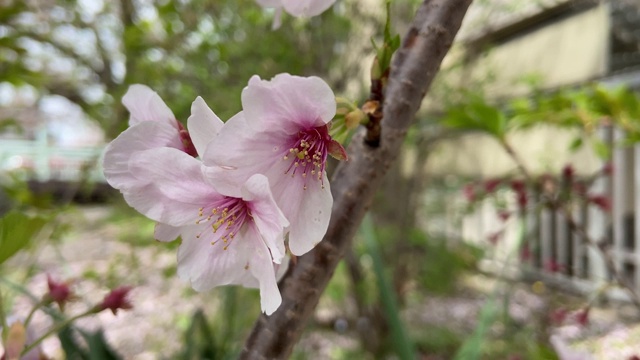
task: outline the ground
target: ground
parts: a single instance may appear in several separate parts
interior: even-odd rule
[[[25,288],[38,297],[46,292],[46,273],[60,280],[72,279],[78,298],[64,311],[68,314],[77,313],[98,302],[111,287],[122,285],[135,286],[130,298],[135,308],[114,315],[110,312],[102,312],[96,317],[79,320],[77,326],[87,329],[103,328],[109,343],[126,359],[170,359],[184,347],[183,334],[190,324],[192,313],[201,308],[211,318],[215,313],[225,319],[225,299],[236,299],[243,317],[234,325],[223,322],[216,330],[232,329],[240,341],[258,315],[255,291],[242,289],[232,293],[219,289],[199,294],[175,276],[176,245],[157,243],[152,238],[153,224],[117,206],[83,206],[62,215],[71,226],[57,242],[45,241],[30,252],[13,258],[10,274],[5,277],[16,286]],[[558,308],[577,309],[586,302],[581,298],[558,293],[543,286],[517,282],[503,282],[492,277],[475,273],[464,276],[453,295],[411,297],[403,316],[414,336],[421,339],[421,349],[445,349],[458,346],[477,329],[479,317],[488,302],[496,306],[496,320],[487,331],[489,352],[510,353],[514,343],[530,343],[534,325],[546,321],[549,313]],[[640,321],[637,310],[625,304],[601,304],[592,308],[587,326],[582,326],[570,321],[561,326],[551,326],[551,333],[560,335],[577,348],[588,350],[597,359],[628,359],[633,355],[640,355]],[[304,335],[293,357],[308,359],[335,359],[352,357],[359,347],[357,338],[333,301],[321,301],[316,321]],[[16,316],[26,316],[33,303],[27,296],[17,295],[10,312]],[[63,359],[58,340],[53,336],[44,342],[44,350],[51,358]],[[34,331],[41,332],[49,326],[49,318],[39,312],[34,319]],[[425,354],[424,359],[447,359],[434,350],[434,354]],[[334,322],[333,328],[326,326],[326,318]],[[27,276],[23,273],[26,268],[31,270]],[[513,351],[515,357],[518,352],[517,346]]]

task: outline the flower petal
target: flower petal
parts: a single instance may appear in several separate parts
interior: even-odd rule
[[[143,122],[131,127],[123,132],[106,147],[103,163],[105,177],[110,185],[116,189],[125,190],[137,187],[143,186],[149,182],[145,177],[137,178],[130,172],[129,165],[130,158],[134,153],[160,147],[170,147],[178,149],[182,149],[182,144],[178,133],[176,129],[164,123],[154,122]]]
[[[240,284],[248,271],[251,252],[246,251],[246,241],[251,239],[246,236],[246,229],[236,236],[232,244],[225,251],[222,242],[211,245],[221,236],[210,232],[208,226],[191,226],[184,228],[182,234],[183,240],[178,252],[178,276],[184,280],[188,280],[196,291],[205,291],[217,286],[236,284]]]
[[[156,223],[155,227],[154,236],[156,240],[164,242],[169,242],[174,240],[180,235],[182,228],[180,227],[176,227],[161,223]]]
[[[290,14],[297,17],[310,17],[315,16],[320,14],[332,6],[335,0],[282,0],[283,5],[286,11]]]
[[[253,252],[249,264],[249,269],[253,275],[258,279],[260,291],[261,305],[262,311],[269,315],[276,311],[282,302],[281,294],[277,285],[275,270],[269,251],[266,246],[262,241],[255,241]]]
[[[242,184],[254,174],[266,173],[274,164],[279,162],[286,150],[283,146],[286,141],[286,134],[265,134],[257,132],[250,128],[243,114],[239,113],[226,122],[216,139],[210,143],[202,157],[203,163],[209,168],[205,169],[206,176],[210,183],[221,193],[228,196],[237,196],[238,184]]]
[[[323,173],[324,190],[318,180],[313,179],[307,183],[307,190],[303,189],[303,179],[299,176],[290,179],[291,181],[276,183],[272,188],[273,194],[283,212],[291,224],[289,230],[289,248],[293,254],[299,256],[306,253],[322,240],[328,228],[333,202],[328,179]]]
[[[178,125],[173,113],[157,93],[145,85],[135,84],[130,86],[122,100],[123,105],[130,111],[130,115],[129,125],[132,126],[144,121],[148,121],[161,122],[171,126],[178,130]]]
[[[242,199],[249,203],[254,222],[258,230],[261,237],[271,252],[271,257],[275,263],[280,264],[285,255],[284,238],[284,228],[288,227],[289,223],[277,205],[271,193],[268,180],[264,175],[256,174],[249,179],[244,185],[242,191]]]
[[[131,206],[151,219],[173,226],[182,226],[192,224],[199,218],[198,209],[222,197],[203,178],[200,161],[179,150],[168,148],[159,148],[136,153],[132,156],[130,169],[135,176],[147,178],[153,186],[133,192],[124,193],[125,199]]]
[[[191,106],[191,115],[187,121],[187,127],[192,141],[199,155],[205,154],[206,145],[217,136],[224,124],[220,119],[208,106],[202,98],[198,96]]]
[[[283,132],[290,134],[294,134],[302,130],[324,125],[332,119],[336,111],[336,104],[333,92],[329,86],[321,79],[317,77],[303,77],[293,76],[287,73],[278,75],[270,81],[262,80],[257,76],[252,77],[242,93],[242,103],[245,116],[253,129],[258,131]]]

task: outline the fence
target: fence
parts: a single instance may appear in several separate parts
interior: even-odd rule
[[[55,181],[72,182],[83,180],[87,180],[101,183],[105,182],[102,169],[102,159],[103,147],[79,147],[67,148],[48,145],[47,138],[40,138],[36,140],[24,140],[0,139],[0,171],[15,171],[30,180],[35,180],[41,182]]]
[[[518,272],[554,281],[563,286],[568,285],[581,292],[593,292],[612,280],[612,276],[605,263],[610,260],[618,273],[630,284],[640,290],[640,223],[640,145],[625,147],[619,146],[625,135],[620,129],[605,128],[600,130],[599,136],[612,148],[611,162],[613,170],[608,175],[598,177],[591,185],[588,193],[602,195],[611,200],[610,212],[586,202],[576,203],[568,213],[557,210],[535,206],[541,194],[529,193],[529,205],[521,219],[513,218],[506,222],[501,218],[491,200],[484,200],[469,214],[463,217],[460,236],[464,239],[476,243],[489,244],[492,236],[498,231],[502,231],[502,236],[484,265],[491,270],[510,268]],[[625,291],[614,289],[608,294],[616,298],[628,298]],[[505,199],[511,199],[511,206],[515,207],[515,196],[511,190],[503,190]],[[575,230],[575,224],[583,224],[584,233]],[[608,258],[602,255],[601,247],[607,248]]]

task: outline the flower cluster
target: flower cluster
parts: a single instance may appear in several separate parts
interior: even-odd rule
[[[180,236],[182,240],[178,253],[178,276],[189,281],[195,290],[202,291],[218,286],[236,284],[260,289],[262,311],[270,315],[280,306],[281,298],[277,285],[277,275],[283,273],[287,264],[284,238],[288,233],[288,247],[293,255],[301,255],[312,249],[323,237],[327,230],[333,201],[325,167],[328,154],[340,159],[346,159],[344,148],[329,135],[329,123],[335,114],[336,105],[333,93],[327,84],[317,77],[300,77],[282,73],[268,82],[254,75],[242,93],[242,111],[223,123],[199,96],[193,103],[186,130],[181,127],[169,109],[155,92],[142,85],[133,85],[122,100],[131,114],[130,127],[108,145],[104,160],[105,177],[110,184],[121,191],[128,204],[156,222],[155,236],[158,241],[171,241]]]

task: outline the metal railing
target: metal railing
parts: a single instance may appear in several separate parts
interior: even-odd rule
[[[49,145],[46,139],[28,140],[0,139],[0,171],[5,172],[11,171],[19,174],[26,179],[44,182],[55,180],[69,182],[84,180],[95,182],[105,182],[102,167],[102,159],[104,147],[62,147]]]
[[[488,239],[497,229],[502,229],[503,236],[487,260],[494,267],[509,263],[513,269],[539,275],[545,278],[573,285],[579,291],[594,291],[614,279],[606,264],[608,256],[618,273],[632,286],[640,291],[640,144],[627,147],[619,146],[625,135],[621,129],[605,128],[600,130],[600,136],[612,149],[611,163],[613,170],[609,175],[598,177],[591,185],[588,193],[602,195],[610,200],[610,212],[587,202],[576,202],[568,212],[530,205],[524,218],[512,218],[507,224],[497,215],[498,211],[491,200],[485,200],[476,206],[474,211],[464,216],[460,230],[460,237],[473,243],[490,245]],[[627,298],[626,292],[613,290],[614,297]],[[539,194],[530,193],[530,203],[536,204]],[[581,225],[585,232],[576,231],[572,223]],[[522,257],[522,246],[526,247],[527,257]],[[605,248],[607,255],[603,256]]]

